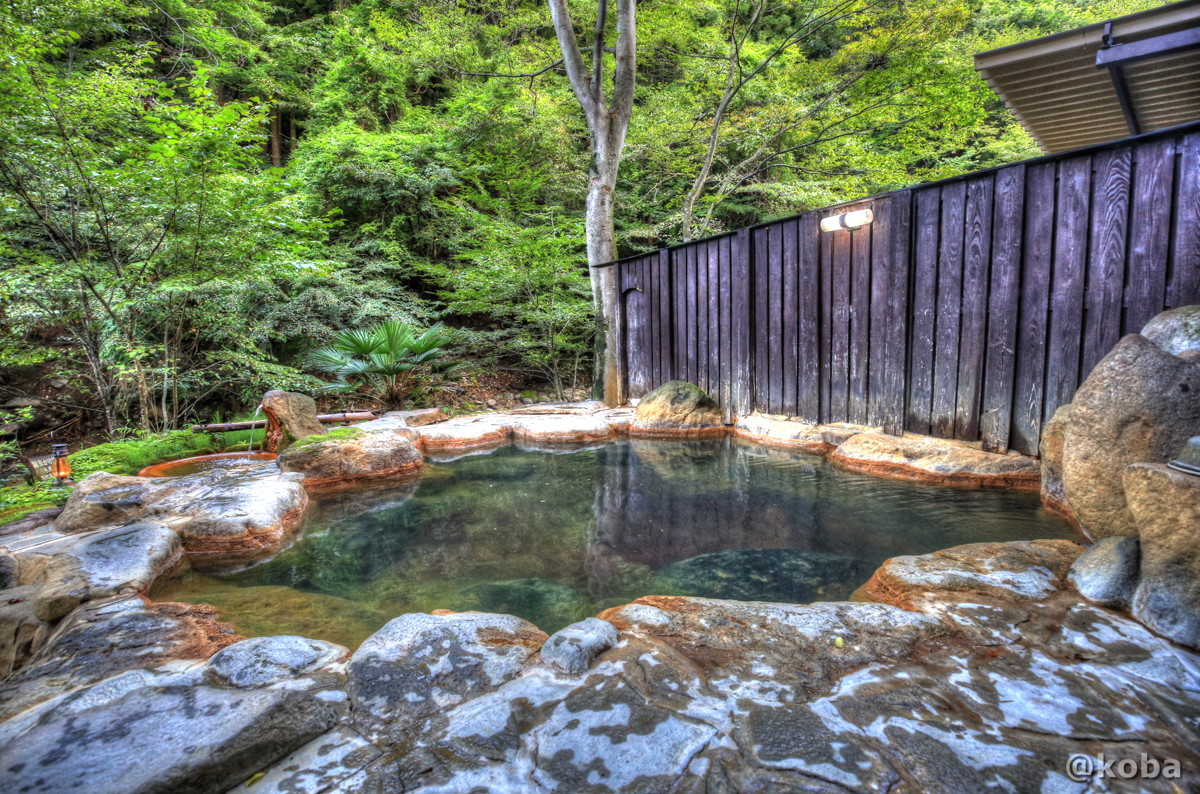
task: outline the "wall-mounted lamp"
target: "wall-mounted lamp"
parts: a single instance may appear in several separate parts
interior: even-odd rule
[[[869,224],[873,221],[873,213],[871,209],[864,209],[827,217],[821,220],[820,225],[822,231],[829,232],[845,229],[853,229],[860,228]]]

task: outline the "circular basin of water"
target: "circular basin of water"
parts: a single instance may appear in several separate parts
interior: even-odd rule
[[[273,460],[278,456],[274,453],[262,452],[228,452],[191,457],[153,465],[146,467],[139,472],[139,476],[150,477],[171,477],[195,474],[223,468],[227,468],[254,463],[263,463]]]

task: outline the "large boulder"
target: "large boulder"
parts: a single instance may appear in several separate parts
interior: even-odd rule
[[[966,487],[1036,488],[1041,480],[1038,461],[1013,451],[1005,454],[985,452],[977,444],[910,434],[896,436],[880,433],[859,433],[844,441],[833,453],[831,461],[840,467],[879,476]]]
[[[179,534],[193,569],[220,570],[247,564],[281,550],[301,523],[308,504],[307,492],[296,475],[281,474],[271,465],[236,470],[214,471],[180,477],[151,478],[120,476],[97,471],[77,484],[55,526],[59,532],[75,533],[137,521],[153,521],[167,524]]]
[[[225,646],[241,639],[228,624],[219,622],[216,610],[210,606],[163,603],[149,604],[143,596],[134,595],[90,602],[78,608],[63,620],[35,651],[21,668],[0,683],[0,722],[33,705],[129,671],[184,660],[204,660]]]
[[[49,558],[42,572],[42,585],[35,599],[36,614],[40,619],[50,622],[56,621],[84,602],[125,592],[145,592],[159,579],[178,571],[183,561],[183,548],[177,533],[160,524],[138,523],[84,536],[80,539],[68,538],[72,545]]]
[[[1067,501],[1083,529],[1095,539],[1115,535],[1135,536],[1139,533],[1127,505],[1122,478],[1125,470],[1132,463],[1164,463],[1175,455],[1189,437],[1200,434],[1200,360],[1173,355],[1140,335],[1128,335],[1099,363],[1075,394],[1063,439],[1062,480]]]
[[[1143,327],[1141,334],[1167,352],[1178,355],[1190,350],[1200,350],[1200,305],[1187,305],[1164,311],[1152,319]]]
[[[630,432],[635,435],[650,436],[697,435],[712,435],[725,433],[724,419],[721,410],[715,401],[699,387],[684,381],[669,381],[642,397],[636,408],[634,419]]]
[[[1151,629],[1183,645],[1200,649],[1200,505],[1200,477],[1173,470],[1164,465],[1139,464],[1128,467],[1124,480],[1129,507],[1137,524],[1141,550],[1141,577],[1132,602],[1132,613]]]
[[[1066,428],[1070,417],[1071,404],[1067,403],[1059,407],[1048,422],[1043,427],[1039,447],[1041,474],[1041,498],[1044,507],[1068,518],[1072,517],[1062,480],[1063,446]]]
[[[73,708],[50,714],[0,749],[0,773],[7,781],[6,790],[33,793],[75,791],[104,792],[223,792],[332,727],[336,718],[333,708],[306,692],[285,689],[233,690],[202,686],[151,686],[133,690],[116,699],[88,708]]]
[[[456,613],[441,615],[414,613],[395,618],[361,644],[348,665],[350,700],[356,713],[368,726],[388,725],[388,732],[402,732],[415,721],[497,688],[520,673],[528,659],[535,654],[548,637],[529,622],[513,616],[478,613]]]
[[[280,455],[277,461],[281,471],[304,474],[304,487],[310,491],[351,486],[374,481],[410,479],[419,475],[424,465],[424,460],[419,450],[406,435],[389,430],[369,432],[353,428],[339,428],[323,435],[311,437],[298,441]]]
[[[262,407],[268,419],[268,429],[264,443],[265,450],[272,452],[281,452],[297,441],[311,436],[324,434],[326,430],[318,419],[316,401],[307,395],[277,390],[272,390],[265,394],[262,401]]]

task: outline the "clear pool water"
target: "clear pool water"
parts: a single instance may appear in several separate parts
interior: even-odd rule
[[[1048,538],[1081,539],[1067,522],[1041,509],[1035,493],[952,489],[870,477],[838,470],[819,457],[781,452],[729,439],[699,442],[631,441],[565,454],[504,449],[429,466],[420,484],[354,492],[321,501],[299,542],[273,559],[238,573],[218,577],[190,573],[157,595],[157,599],[211,603],[245,635],[296,633],[354,646],[389,619],[405,612],[438,609],[499,611],[518,615],[551,632],[573,621],[649,593],[792,602],[846,599],[889,556],[924,553],[969,542]]]

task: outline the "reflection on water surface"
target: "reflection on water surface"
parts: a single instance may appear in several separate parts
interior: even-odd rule
[[[699,442],[627,441],[567,454],[525,451],[511,447],[428,467],[421,483],[350,493],[322,500],[297,544],[266,563],[220,578],[190,573],[155,598],[211,603],[245,635],[300,634],[354,646],[396,614],[440,608],[505,612],[525,617],[550,633],[577,619],[651,593],[794,602],[845,599],[886,557],[920,554],[963,543],[1042,538],[1080,538],[1065,521],[1040,509],[1036,493],[960,490],[876,478],[837,470],[820,457],[781,452],[728,439]]]

